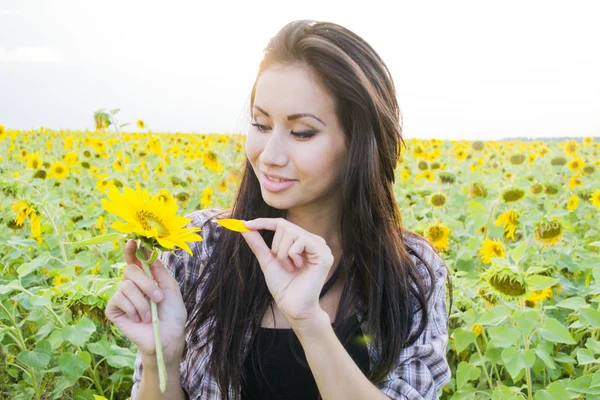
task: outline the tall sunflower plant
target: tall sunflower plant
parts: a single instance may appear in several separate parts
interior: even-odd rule
[[[174,251],[176,247],[182,249],[191,255],[193,255],[188,243],[203,241],[202,237],[195,233],[201,229],[197,227],[185,227],[192,219],[175,215],[178,207],[176,202],[166,202],[161,194],[152,197],[136,183],[136,190],[125,187],[122,194],[113,184],[108,191],[108,199],[101,199],[104,210],[121,219],[112,223],[110,227],[119,232],[102,235],[76,242],[66,242],[72,245],[94,245],[109,241],[134,239],[137,243],[136,257],[141,261],[145,273],[152,278],[149,265],[153,263],[163,251]],[[161,392],[165,392],[167,379],[158,324],[157,304],[151,299],[151,311],[153,328],[159,372],[159,384]],[[145,254],[147,249],[151,255]]]

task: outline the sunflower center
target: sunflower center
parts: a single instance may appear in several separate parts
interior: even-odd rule
[[[34,160],[32,164],[33,168],[36,169],[37,169],[39,165],[37,160]]]
[[[443,230],[436,226],[433,226],[430,231],[430,235],[433,241],[438,241],[444,237],[444,235]]]
[[[136,213],[136,219],[142,226],[146,230],[150,230],[154,227],[158,232],[160,238],[165,237],[169,235],[169,231],[160,218],[153,213],[145,210],[141,210]]]
[[[65,171],[64,170],[61,166],[57,166],[55,170],[56,173],[61,174]]]

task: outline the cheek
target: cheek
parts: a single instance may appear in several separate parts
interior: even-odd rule
[[[260,155],[262,151],[262,144],[260,140],[256,136],[251,133],[248,133],[246,139],[245,148],[246,154],[249,160],[254,164],[257,159]]]

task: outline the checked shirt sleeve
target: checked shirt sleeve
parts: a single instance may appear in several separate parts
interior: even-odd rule
[[[439,399],[437,392],[450,381],[451,371],[446,356],[446,349],[448,341],[448,320],[446,306],[446,285],[447,269],[442,259],[427,243],[419,243],[414,247],[423,259],[428,262],[434,272],[434,287],[428,306],[429,314],[427,326],[417,341],[410,346],[402,349],[396,368],[382,381],[377,385],[383,393],[392,399],[401,400],[426,400]],[[418,267],[422,276],[425,276],[426,287],[429,288],[430,282],[429,274],[420,260],[413,254],[413,259]],[[415,316],[414,326],[419,327],[421,316],[420,310]]]

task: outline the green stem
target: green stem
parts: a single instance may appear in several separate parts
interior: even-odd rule
[[[166,390],[166,371],[163,354],[158,322],[157,305],[153,300],[150,300],[151,306],[152,321],[157,359],[157,363],[159,375],[159,386],[162,393]],[[140,244],[138,240],[138,249],[137,254],[144,268],[145,273],[151,278],[153,277],[145,253],[143,249],[139,247]],[[155,259],[154,253],[149,259]]]
[[[64,245],[63,240],[59,240],[58,242],[61,252],[61,254],[63,258],[64,264],[68,264],[68,260],[66,252]],[[55,234],[59,234],[59,231],[55,222],[51,215],[48,211],[46,207],[43,207],[43,210],[52,224],[55,232],[57,233]]]
[[[496,375],[498,384],[499,384],[503,381],[502,380],[498,371],[497,367],[495,363],[492,363],[493,369]],[[488,341],[485,333],[485,329],[486,328],[482,327],[482,336],[487,349],[488,343]]]
[[[482,367],[489,385],[490,390],[493,390],[493,384],[491,379],[486,368],[484,358],[476,339],[474,343],[481,360],[482,360]]]

